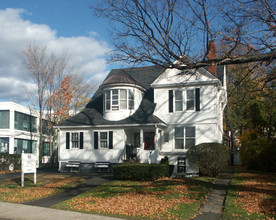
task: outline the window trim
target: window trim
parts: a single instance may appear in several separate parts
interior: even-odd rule
[[[83,149],[83,144],[84,132],[66,132],[65,139],[66,139],[65,144],[66,145],[65,148],[67,150]],[[77,135],[78,137],[76,141],[74,137],[73,139],[73,135],[75,134],[79,134]],[[76,145],[73,145],[74,142]],[[77,147],[75,146],[77,145]]]
[[[95,150],[104,149],[113,149],[113,131],[99,130],[101,131],[94,131],[94,148]],[[107,133],[107,139],[106,137],[107,143],[107,147],[101,147],[101,133]]]
[[[195,88],[191,89],[186,89],[186,104],[185,102],[186,106],[185,110],[188,111],[195,111],[196,109],[195,110],[196,102],[195,95],[196,91],[195,93]],[[189,101],[193,101],[193,107],[192,109],[188,109],[188,103]],[[192,100],[191,98],[188,98],[188,91],[192,91],[193,92],[193,96]]]
[[[183,92],[185,91],[181,90],[174,90],[174,111],[177,112],[183,112],[184,110],[184,99]],[[181,96],[181,100],[176,99],[176,93],[179,92],[180,92]],[[177,104],[178,102],[181,103],[181,110],[176,110]]]
[[[192,88],[174,89],[167,90],[169,91],[168,97],[169,99],[168,103],[169,107],[169,109],[168,107],[169,113],[176,113],[191,112],[200,111],[200,88],[196,88],[194,87]],[[182,91],[182,110],[176,110],[176,102],[180,102],[180,100],[176,100],[176,92],[179,92],[177,91]],[[187,106],[188,101],[193,101],[193,109],[187,109],[188,105]],[[193,99],[188,99],[188,91],[193,91]]]
[[[103,99],[104,111],[107,112],[121,111],[128,110],[133,110],[134,108],[135,101],[134,94],[133,90],[126,88],[115,88],[111,89],[108,89],[104,91]],[[122,89],[126,91],[126,98],[122,99],[121,96]],[[122,108],[121,106],[121,102],[124,101],[126,102],[126,108]],[[113,91],[118,91],[118,94],[113,94]]]
[[[99,131],[98,134],[99,135],[98,142],[99,149],[109,149],[109,132],[107,131]],[[106,139],[102,139],[101,136],[101,134],[103,134],[106,133]],[[102,142],[106,142],[106,147],[102,147],[102,143],[101,145]]]
[[[194,140],[194,145],[196,145],[196,126],[178,126],[180,127],[176,126],[178,127],[174,127],[174,150],[178,151],[179,150],[187,150],[190,148],[186,148],[187,144],[187,140]],[[187,132],[187,128],[194,128],[194,137],[187,137],[186,130]],[[183,130],[183,138],[182,136],[180,137],[176,137],[176,128],[182,128]],[[176,148],[176,140],[183,140],[183,148]]]

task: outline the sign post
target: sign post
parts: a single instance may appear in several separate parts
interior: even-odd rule
[[[21,185],[23,188],[24,184],[24,174],[27,173],[34,173],[34,184],[36,184],[37,175],[36,174],[36,155],[34,154],[26,154],[23,152],[22,151],[21,158]]]

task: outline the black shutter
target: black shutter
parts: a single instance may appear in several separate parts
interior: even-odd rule
[[[83,149],[83,132],[80,132],[80,149]]]
[[[169,112],[173,112],[173,90],[169,90]]]
[[[70,132],[66,132],[66,149],[70,149]]]
[[[196,100],[196,111],[200,111],[200,88],[196,88],[195,90]]]
[[[109,131],[109,149],[113,149],[113,131]]]
[[[94,132],[94,149],[98,149],[98,132]]]

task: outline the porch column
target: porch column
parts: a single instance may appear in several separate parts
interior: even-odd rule
[[[144,134],[143,129],[140,129],[140,152],[143,148],[144,143],[144,139],[143,134]]]

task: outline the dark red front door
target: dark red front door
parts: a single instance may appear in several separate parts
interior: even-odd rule
[[[155,148],[155,133],[153,132],[145,132],[144,135],[144,149],[147,150],[154,150]]]

